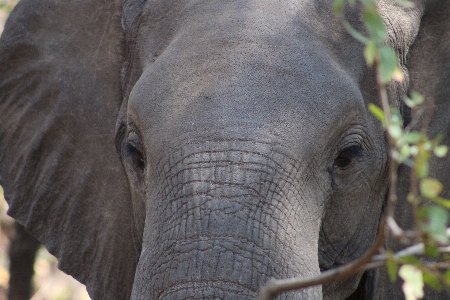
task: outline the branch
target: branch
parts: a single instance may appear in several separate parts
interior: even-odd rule
[[[380,234],[377,238],[373,246],[360,258],[347,264],[321,273],[320,275],[303,278],[294,278],[278,280],[272,279],[264,285],[259,294],[258,300],[272,300],[278,293],[300,289],[316,285],[329,283],[331,282],[343,280],[355,273],[363,269],[364,266],[371,262],[373,257],[378,251],[382,245],[384,240],[385,230],[382,230]],[[380,226],[384,229],[384,225]]]
[[[330,283],[336,281],[343,280],[356,272],[361,272],[371,270],[383,266],[387,259],[387,255],[383,254],[373,256],[369,262],[366,262],[362,265],[363,258],[360,259],[348,264],[324,272],[319,275],[302,278],[293,278],[280,280],[272,279],[262,288],[258,296],[257,300],[272,300],[278,293],[301,289],[317,285]],[[424,255],[424,243],[418,243],[394,254],[394,258],[399,258],[412,255]],[[441,253],[450,253],[450,246],[438,248]]]

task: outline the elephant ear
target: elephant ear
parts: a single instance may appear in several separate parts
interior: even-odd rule
[[[4,186],[6,198],[10,206],[9,213],[21,223],[47,247],[59,260],[59,268],[86,285],[91,297],[95,299],[126,299],[130,297],[137,259],[132,239],[130,193],[126,177],[115,149],[115,124],[121,101],[120,74],[122,55],[121,45],[123,41],[119,2],[102,0],[76,0],[72,1],[52,0],[22,0],[13,11],[7,23],[0,43],[0,184]]]
[[[421,119],[422,125],[428,127],[429,135],[433,137],[440,133],[444,135],[444,143],[450,145],[450,30],[450,1],[431,1],[435,4],[427,10],[422,18],[419,32],[415,41],[410,50],[410,54],[407,62],[411,80],[410,86],[410,90],[418,92],[423,95],[425,99],[425,104],[413,110],[413,116],[418,116],[425,115]],[[444,164],[450,165],[449,154],[444,162],[442,159],[433,163],[433,167],[439,167],[444,173],[434,170],[435,175],[447,175],[442,178],[450,189],[450,176],[448,167],[442,168]]]
[[[409,92],[417,92],[424,96],[424,103],[411,110],[411,116],[406,116],[406,120],[412,116],[413,120],[410,126],[418,130],[426,128],[430,138],[434,138],[438,135],[442,135],[442,143],[450,147],[450,18],[450,1],[428,1],[432,3],[423,10],[417,35],[404,60],[409,76]],[[431,159],[429,168],[430,172],[429,176],[440,180],[444,185],[443,197],[450,197],[450,153],[444,158],[435,158]],[[409,190],[409,168],[402,167],[399,172],[399,189],[400,199],[405,199]],[[413,228],[412,216],[404,211],[411,206],[406,202],[399,204],[405,207],[398,209],[400,223],[406,228]]]

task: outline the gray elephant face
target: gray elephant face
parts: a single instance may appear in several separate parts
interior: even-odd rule
[[[136,36],[137,44],[131,53],[133,66],[129,72],[136,75],[135,84],[129,84],[130,91],[120,131],[123,162],[133,189],[137,239],[142,245],[133,293],[134,299],[167,299],[227,295],[231,298],[254,298],[259,288],[271,277],[308,276],[352,260],[369,247],[375,236],[386,189],[384,174],[386,163],[384,134],[367,109],[367,104],[375,95],[362,96],[372,87],[364,87],[365,66],[360,55],[347,55],[359,68],[349,68],[350,61],[333,56],[345,42],[361,47],[348,36],[340,25],[326,33],[311,28],[319,21],[299,22],[299,16],[309,6],[281,4],[274,6],[271,1],[248,1],[244,7],[234,3],[212,1],[180,10],[187,3],[156,1],[143,6],[142,22]],[[326,14],[338,25],[329,8],[324,11],[311,7],[312,12],[323,18]],[[318,288],[300,293],[319,298],[322,291]],[[353,286],[349,285],[342,294],[351,292]],[[164,281],[158,274],[165,274]]]
[[[333,14],[328,0],[288,1],[258,0],[208,1],[95,1],[22,0],[10,17],[0,41],[0,178],[10,205],[9,213],[20,221],[58,257],[62,269],[87,285],[93,299],[252,299],[269,277],[311,276],[353,260],[369,248],[376,235],[387,188],[387,150],[382,127],[368,111],[367,105],[379,101],[372,72],[363,62],[363,47],[343,29],[342,19]],[[412,85],[440,106],[429,131],[436,132],[449,127],[447,104],[450,93],[450,38],[440,39],[443,32],[450,35],[449,2],[416,1],[416,8],[401,9],[389,1],[378,2],[390,35],[389,43],[397,49],[406,82],[389,86],[389,95],[394,103]],[[361,273],[344,282],[281,295],[286,299],[344,299],[356,291],[371,294],[373,286],[361,279]],[[348,7],[344,16],[358,31],[364,31],[358,12]],[[440,74],[439,81],[427,80],[429,74]]]

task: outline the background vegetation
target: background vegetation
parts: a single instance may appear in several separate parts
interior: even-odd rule
[[[47,252],[45,248],[41,246],[38,252],[34,267],[35,273],[33,281],[35,292],[31,300],[89,300],[89,297],[84,286],[71,277],[58,270],[56,258]],[[14,233],[14,220],[6,215],[7,205],[3,197],[3,191],[0,186],[0,278],[0,300],[7,300],[7,293],[9,277],[9,260],[8,256],[9,244],[10,239]]]
[[[57,269],[57,259],[48,253],[43,246],[39,251],[34,265],[35,275],[33,279],[35,290],[32,300],[89,300],[85,287],[70,276],[67,275]],[[10,239],[14,233],[14,220],[6,215],[7,204],[3,196],[3,190],[0,186],[0,300],[7,300],[7,293],[9,277],[9,261],[8,252]],[[8,15],[19,0],[0,0],[0,35],[3,30],[4,24]]]

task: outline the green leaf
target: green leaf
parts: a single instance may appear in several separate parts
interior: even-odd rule
[[[335,14],[340,15],[342,12],[345,4],[345,0],[335,0],[333,4],[333,10]]]
[[[397,278],[397,274],[399,266],[398,265],[395,261],[389,259],[387,260],[386,261],[386,265],[389,277],[391,282],[395,282]]]
[[[412,91],[414,92],[411,92],[411,100],[417,105],[422,104],[424,101],[424,97],[420,94],[416,92]]]
[[[418,203],[418,199],[416,199],[416,197],[411,193],[409,193],[407,197],[407,199],[409,202],[417,205]]]
[[[415,256],[409,255],[407,256],[405,256],[400,258],[401,262],[405,264],[416,265],[420,264],[419,258],[418,260]]]
[[[372,40],[367,43],[365,48],[364,51],[364,55],[366,62],[369,67],[373,66],[374,63],[378,55],[378,53],[377,44]]]
[[[448,211],[438,206],[428,206],[422,207],[419,211],[419,215],[422,221],[421,226],[422,230],[426,233],[432,238],[438,242],[444,244],[449,242],[446,232],[449,217],[448,215]]]
[[[439,290],[438,291],[442,290],[442,286],[437,277],[433,274],[428,272],[424,272],[423,275],[423,282],[428,286],[435,290]]]
[[[403,100],[404,100],[404,102],[408,107],[413,108],[417,105],[409,98],[405,96]]]
[[[407,166],[411,169],[414,168],[414,163],[411,159],[405,158],[402,162],[403,164]]]
[[[363,13],[363,19],[369,35],[374,42],[378,44],[383,43],[387,37],[387,35],[384,23],[376,8],[374,4],[369,4],[370,6]]]
[[[415,143],[419,142],[422,136],[420,132],[416,131],[411,131],[403,135],[402,139],[407,143],[411,144],[415,144]]]
[[[382,122],[382,123],[384,127],[385,121],[385,115],[382,109],[378,106],[374,104],[370,103],[369,103],[368,107],[370,112],[379,120]]]
[[[395,0],[395,2],[403,6],[403,7],[410,8],[414,8],[415,6],[416,5],[412,2],[407,0]]]
[[[400,127],[404,126],[403,125],[403,120],[401,115],[399,111],[396,109],[392,107],[391,108],[391,119],[392,123]]]
[[[436,156],[440,158],[445,157],[448,151],[448,147],[445,145],[441,145],[439,146],[434,147],[433,151]]]
[[[440,253],[438,248],[435,243],[431,244],[432,243],[425,243],[425,252],[428,256],[433,257],[438,257]]]
[[[419,178],[423,178],[427,176],[428,176],[429,168],[428,159],[420,158],[418,158],[415,163],[415,168],[416,174],[418,177]],[[420,152],[419,150],[418,152]]]
[[[410,146],[410,154],[414,156],[417,156],[419,152],[419,148],[416,146]]]
[[[440,133],[434,138],[433,142],[433,146],[438,146],[440,144],[444,137],[442,133]]]
[[[422,271],[416,267],[411,265],[402,265],[399,271],[399,275],[404,281],[402,287],[406,300],[415,300],[423,298],[424,295],[423,290],[424,285],[423,280]]]
[[[388,131],[392,138],[397,139],[399,139],[402,135],[402,129],[401,127],[397,125],[392,124],[388,126]]]
[[[404,80],[404,73],[400,70],[401,69],[397,66],[394,71],[392,75],[392,79],[398,82],[403,82]]]
[[[450,210],[450,200],[444,198],[438,197],[434,197],[429,199],[431,200],[435,203]]]
[[[364,5],[365,9],[372,9],[372,10],[376,9],[376,5],[374,0],[360,0],[363,5]]]
[[[406,144],[402,145],[400,149],[400,153],[402,157],[402,158],[406,158],[410,156],[410,146]]]
[[[404,97],[404,101],[407,106],[411,108],[413,108],[423,103],[424,101],[424,97],[418,93],[416,92],[412,92],[411,94],[411,98],[410,98],[406,96]]]
[[[444,277],[448,284],[450,284],[450,270],[448,270],[444,273]]]
[[[422,195],[428,198],[433,198],[438,196],[441,192],[443,188],[443,186],[439,180],[428,178],[426,178],[421,180],[420,185],[420,190]]]
[[[344,26],[349,33],[351,35],[357,40],[363,43],[363,44],[367,44],[369,41],[369,39],[368,38],[364,36],[359,32],[351,26],[349,22],[344,22]]]
[[[380,55],[379,70],[378,68],[379,73],[379,77],[382,84],[385,84],[391,81],[394,72],[397,67],[397,59],[395,51],[391,48],[386,46],[380,48]]]

